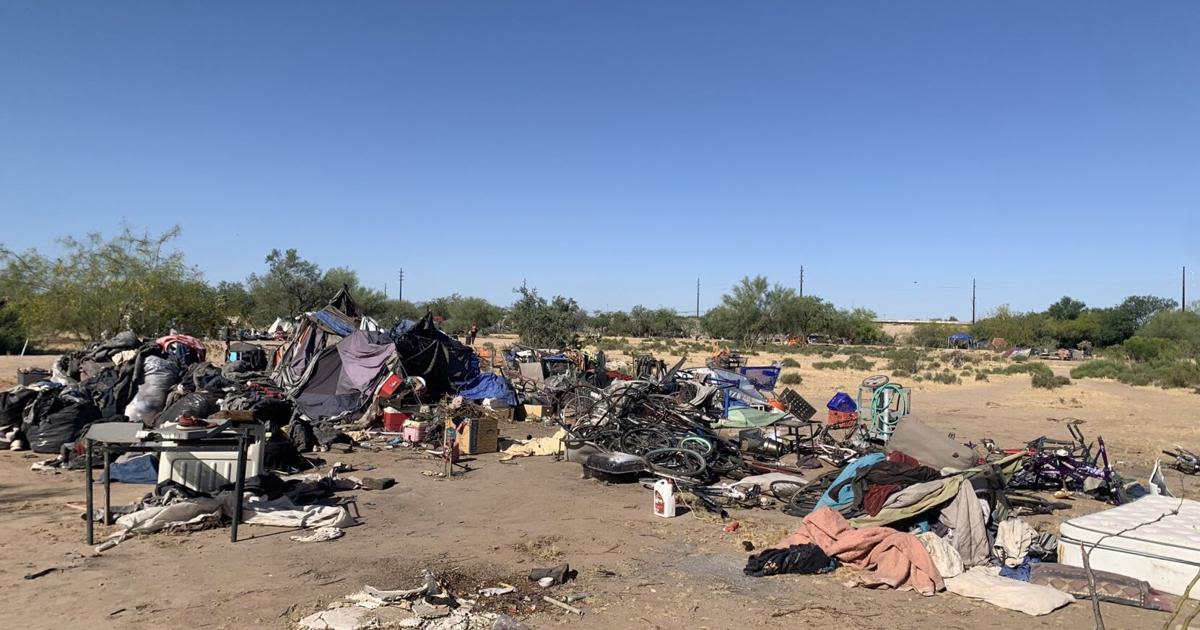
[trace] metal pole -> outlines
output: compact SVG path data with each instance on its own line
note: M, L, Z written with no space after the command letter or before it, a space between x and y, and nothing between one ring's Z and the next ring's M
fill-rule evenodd
M976 322L976 281L973 277L972 284L972 299L971 303L972 313L971 320L973 326Z
M235 488L235 499L233 519L231 530L231 543L236 543L238 538L238 528L242 515L242 507L245 477L246 459L246 433L243 429L238 436L238 455L236 471Z
M86 541L89 546L94 544L93 525L94 502L93 497L92 458L92 453L93 441L85 438L84 442L85 448L85 500L87 512L85 516L86 526L85 525L86 537Z
M804 297L804 269L803 264L800 269L799 297Z
M1181 296L1181 302L1180 306L1182 311L1186 311L1187 307L1186 290L1186 265L1182 269Z
M103 457L104 465L104 501L103 522L106 527L111 523L110 515L111 497L110 452L106 444Z
M700 278L697 278L696 293L696 310L695 308L696 317L699 318L700 314Z

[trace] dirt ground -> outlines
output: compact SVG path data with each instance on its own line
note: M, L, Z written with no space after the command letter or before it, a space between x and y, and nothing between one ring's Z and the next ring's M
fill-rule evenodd
M459 596L503 582L519 586L520 592L488 606L513 613L534 628L899 628L1091 628L1090 606L1077 602L1048 616L1033 618L946 593L927 598L906 592L884 592L845 587L849 569L822 576L745 577L743 541L772 544L798 522L776 510L731 510L741 527L733 534L705 513L665 519L652 516L650 491L638 485L612 486L581 478L579 466L542 457L501 464L495 454L476 457L470 472L449 481L423 475L439 463L409 449L332 454L327 461L376 466L368 475L394 477L398 484L389 490L355 492L363 522L337 541L313 544L290 542L291 531L243 525L243 541L230 545L227 529L133 539L99 556L85 545L81 513L67 504L83 500L82 473L34 473L29 466L44 456L0 451L0 628L200 628L292 627L298 619L368 584L382 589L413 588L423 567L446 577ZM1040 435L1068 438L1064 417L1080 418L1087 436L1104 435L1119 467L1141 477L1161 449L1179 441L1197 451L1197 395L1088 379L1053 391L1031 389L1028 375L991 376L988 382L969 380L960 385L913 383L915 415L968 441L988 437L1013 447ZM577 605L587 612L580 618L541 603L542 590L524 579L530 569L565 562L578 572L577 580L549 590L552 595L588 594ZM812 370L813 357L796 356L805 382L794 387L817 406L839 390L851 392L868 372ZM1156 628L1165 622L1166 614L1101 604L1109 628ZM0 357L0 387L12 386L17 366L49 365L53 357ZM502 435L512 438L550 434L540 423L502 423ZM113 484L114 505L134 501L150 486ZM1173 490L1193 498L1199 479L1184 480L1172 470L1167 479ZM1102 510L1104 505L1083 497L1074 499L1071 514ZM60 569L33 580L22 577L47 568ZM1064 516L1033 519L1052 528ZM1064 375L1071 365L1051 364ZM753 363L778 359L762 354Z

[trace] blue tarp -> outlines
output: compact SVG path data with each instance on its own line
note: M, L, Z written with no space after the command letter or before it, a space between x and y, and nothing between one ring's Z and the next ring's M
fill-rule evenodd
M462 384L458 392L464 399L478 401L487 398L492 398L505 401L511 407L517 404L515 394L504 378L498 375L490 373L483 373Z
M949 339L955 341L971 341L974 339L972 335L964 332L958 332L950 335Z
M355 332L356 328L341 319L333 314L324 310L314 312L315 317L337 334L345 337Z
M156 484L158 480L157 461L153 454L144 454L120 463L112 463L109 468L112 481L139 484Z
M836 510L840 510L850 505L854 497L852 484L846 484L841 487L836 498L830 495L829 491L836 487L844 481L855 477L858 471L878 463L885 459L885 453L872 453L862 457L847 465L837 477L826 492L817 503L814 510L823 507L830 507Z

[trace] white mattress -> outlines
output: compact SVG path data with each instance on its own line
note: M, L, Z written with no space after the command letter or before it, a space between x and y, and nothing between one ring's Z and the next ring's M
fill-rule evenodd
M1134 502L1065 521L1060 528L1059 561L1065 564L1082 567L1082 546L1100 542L1089 554L1089 564L1093 570L1107 571L1144 580L1156 589L1182 596L1187 586L1200 569L1200 502L1159 496L1148 496ZM1193 588L1191 598L1200 599L1200 588ZM1178 514L1170 514L1178 508ZM1160 520L1150 523L1165 514Z

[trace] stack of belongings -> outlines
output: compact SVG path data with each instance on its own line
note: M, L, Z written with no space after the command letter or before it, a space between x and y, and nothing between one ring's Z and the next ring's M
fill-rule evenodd
M1044 615L1071 602L1074 596L1030 578L1039 559L1053 560L1053 546L1025 522L1010 517L1003 489L1024 455L1019 454L988 464L979 463L973 452L909 416L900 426L923 439L907 439L889 440L886 453L871 453L856 459L824 481L825 491L805 515L801 528L775 546L775 550L803 550L801 557L809 558L816 552L805 547L809 544L833 560L868 572L854 581L857 586L911 590L927 596L945 590L1031 615ZM900 445L914 452L901 452Z

